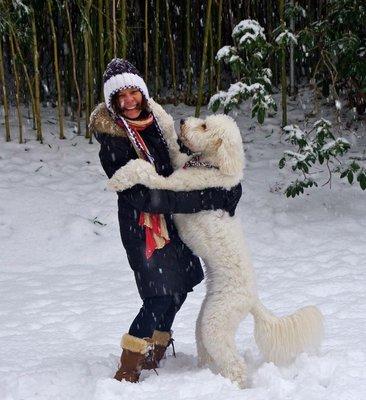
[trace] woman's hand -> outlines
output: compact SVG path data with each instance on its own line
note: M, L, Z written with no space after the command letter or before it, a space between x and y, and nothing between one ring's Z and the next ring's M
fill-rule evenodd
M107 181L107 189L114 191L122 191L131 187L137 184L142 184L148 186L151 181L151 178L158 174L156 172L154 166L148 162L140 159L131 160L125 165L116 171L112 177Z

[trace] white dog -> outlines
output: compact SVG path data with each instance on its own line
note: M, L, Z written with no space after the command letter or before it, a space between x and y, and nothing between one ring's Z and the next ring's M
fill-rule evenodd
M315 306L309 306L301 309L289 316L277 318L263 306L257 295L253 270L239 218L229 216L228 212L218 211L204 211L192 214L175 214L174 219L181 238L205 263L207 292L199 314L196 326L196 339L199 365L212 367L224 376L245 388L247 381L247 375L245 361L238 353L235 342L235 335L239 324L249 312L255 317L255 340L266 360L285 365L299 353L319 346L322 334L322 315ZM159 176L156 172L154 166L143 160L132 160L117 171L107 184L111 190L123 190L139 183L153 189L190 190L218 187L230 188L241 181L244 165L244 155L240 132L233 119L225 115L213 115L204 119L188 118L181 126L180 140L193 152L200 154L200 166L181 168L188 161L188 156L180 152L172 118L158 105L150 99L149 104L163 132L170 132L165 138L168 144L170 155L175 171L168 177Z

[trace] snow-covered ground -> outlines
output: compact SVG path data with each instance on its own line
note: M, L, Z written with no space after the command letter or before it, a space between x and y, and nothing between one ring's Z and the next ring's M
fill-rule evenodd
M89 145L86 140L72 133L72 123L67 120L67 140L58 140L53 111L43 110L45 144L36 143L30 124L24 136L29 139L23 146L16 143L16 119L12 119L13 142L5 144L3 123L0 135L0 294L0 400L67 399L73 400L168 399L225 400L229 399L272 400L360 400L366 398L366 281L366 196L358 187L334 180L332 189L315 189L300 198L288 199L282 193L285 184L290 181L289 171L278 170L277 163L285 147L278 133L279 117L267 119L262 128L241 115L238 119L245 143L247 162L243 184L244 192L238 211L250 245L262 301L279 316L309 304L318 305L325 317L325 338L320 352L317 356L300 355L291 366L279 368L262 360L252 336L253 323L250 317L241 324L237 337L238 348L249 364L250 388L241 390L222 377L197 367L194 333L195 320L205 291L203 283L192 292L175 320L174 333L177 358L168 355L157 375L153 372L143 372L140 384L121 383L112 379L120 354L119 341L140 307L140 301L119 236L115 194L105 190L106 179L98 160L98 143ZM193 108L167 106L176 119L193 114ZM301 111L290 111L290 123L303 118ZM357 133L366 136L364 127ZM294 102L289 109L298 107Z

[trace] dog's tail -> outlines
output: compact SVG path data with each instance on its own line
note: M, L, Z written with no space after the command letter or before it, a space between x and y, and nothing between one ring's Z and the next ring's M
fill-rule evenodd
M251 310L255 321L255 339L258 346L267 361L271 361L278 365L283 365L288 363L294 359L300 353L306 351L310 351L319 347L323 334L323 317L319 310L314 306L308 306L300 309L291 315L280 318L276 317L268 310L264 306L258 299Z

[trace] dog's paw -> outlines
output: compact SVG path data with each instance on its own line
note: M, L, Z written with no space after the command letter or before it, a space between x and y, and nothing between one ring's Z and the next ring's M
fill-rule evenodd
M137 184L142 184L147 186L151 183L151 178L157 174L153 165L148 162L141 159L137 159L135 160L130 160L127 164L116 171L112 178L107 181L107 188L113 191L121 191L129 188Z
M161 105L157 103L152 99L150 97L149 101L149 105L153 113L159 124L160 125L164 125L164 129L174 130L174 121L171 115L167 113Z
M133 186L126 175L120 170L118 170L107 182L107 188L112 191L122 191L129 188Z

